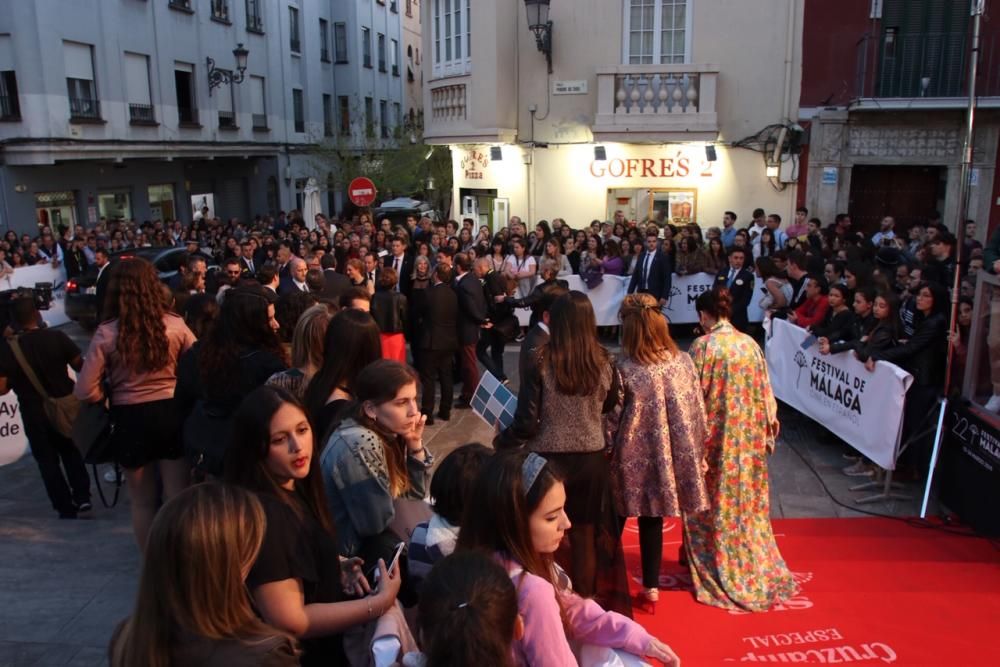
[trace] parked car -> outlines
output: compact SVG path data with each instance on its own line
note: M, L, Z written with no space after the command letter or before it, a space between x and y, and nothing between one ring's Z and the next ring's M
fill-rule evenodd
M403 197L384 202L372 210L373 217L376 223L386 218L390 219L393 226L404 225L408 216L413 215L418 218L427 217L436 222L441 219L440 214L432 208L430 204L419 200Z
M87 328L94 328L97 322L96 284L98 272L97 267L91 265L83 274L67 281L66 286L65 304L66 316ZM109 268L117 262L123 259L139 257L152 263L158 272L161 281L168 284L177 274L181 265L189 255L183 247L155 248L151 247L131 249L114 253L109 256ZM213 259L203 255L198 255L205 257L210 273L219 267L212 265Z

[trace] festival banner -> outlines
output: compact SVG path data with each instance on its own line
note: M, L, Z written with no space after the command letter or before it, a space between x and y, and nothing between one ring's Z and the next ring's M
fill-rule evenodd
M874 371L868 371L852 352L821 355L813 337L803 329L783 320L774 319L770 324L770 334L766 343L766 358L773 390L776 397L818 422L884 469L893 470L901 434L905 396L913 377L892 363L878 362Z
M618 313L622 301L626 295L631 276L621 276L605 275L601 283L589 290L578 274L559 277L568 283L570 290L576 290L587 294L594 308L598 326L619 326ZM671 324L697 324L699 320L694 302L701 293L712 289L715 276L706 272L683 276L673 274L670 297L664 312ZM763 313L758 304L759 298L763 296L757 289L748 309L749 321L760 322L763 318ZM522 326L527 326L530 318L530 309L519 309L515 311ZM518 292L517 297L524 296Z

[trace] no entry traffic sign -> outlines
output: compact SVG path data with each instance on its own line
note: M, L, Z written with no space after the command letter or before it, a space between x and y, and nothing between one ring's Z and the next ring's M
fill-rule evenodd
M367 207L374 203L377 192L375 185L371 180L365 177L357 177L350 182L348 189L348 195L351 202L357 206L362 207Z

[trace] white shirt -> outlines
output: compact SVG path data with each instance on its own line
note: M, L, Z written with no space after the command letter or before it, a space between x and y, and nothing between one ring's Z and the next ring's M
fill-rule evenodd
M400 291L400 286L402 275L401 271L402 265L405 255L395 256L394 254L393 259L393 268L397 274L397 279L395 289L396 292Z
M308 292L309 290L307 283L297 281L297 280L293 279L292 281L293 283L299 291Z
M647 251L646 254L646 259L644 265L643 283L642 288L644 289L648 289L651 264L653 260L654 254Z

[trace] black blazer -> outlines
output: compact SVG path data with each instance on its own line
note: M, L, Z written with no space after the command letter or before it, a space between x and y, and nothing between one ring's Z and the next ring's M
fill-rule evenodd
M936 386L943 385L947 355L948 322L942 313L934 313L925 319L919 315L913 335L904 343L887 349L873 352L871 358L890 362L902 367L913 375L915 383L924 386Z
M487 309L485 293L483 287L474 273L470 271L462 276L457 282L456 292L458 296L459 307L458 330L458 340L460 346L472 345L478 343L481 325L488 320L489 314Z
M728 286L728 277L730 269L727 267L718 273L715 282L715 288L728 287L732 298L732 310L731 321L738 330L748 325L748 316L747 309L753 294L754 276L747 268L741 269L736 275L732 286Z
M412 276L414 268L414 257L409 253L404 253L401 263L399 285L400 283L400 292L409 296L412 286ZM392 267L396 257L390 253L390 254L383 258L382 265L386 267Z
M443 282L423 290L422 300L423 304L420 317L423 324L420 330L418 347L421 349L439 351L453 351L458 349L458 297L452 288Z
M530 327L534 327L541 319L544 311L543 300L546 294L555 287L561 287L567 289L569 286L566 280L558 279L555 279L538 283L528 295L520 299L508 298L505 302L515 308L531 308L531 313L529 324Z
M648 288L640 289L642 275L649 250L644 250L636 260L636 265L631 278L628 289L629 295L636 292L649 293L657 299L668 299L672 284L673 262L669 256L659 251L655 252L650 268L647 282Z
M244 257L240 257L241 278L255 278L256 272L260 265L254 260L253 270L251 270L248 260Z
M352 287L350 280L344 275L338 272L334 269L325 269L323 273L325 282L322 297L326 299L337 301L343 293Z

